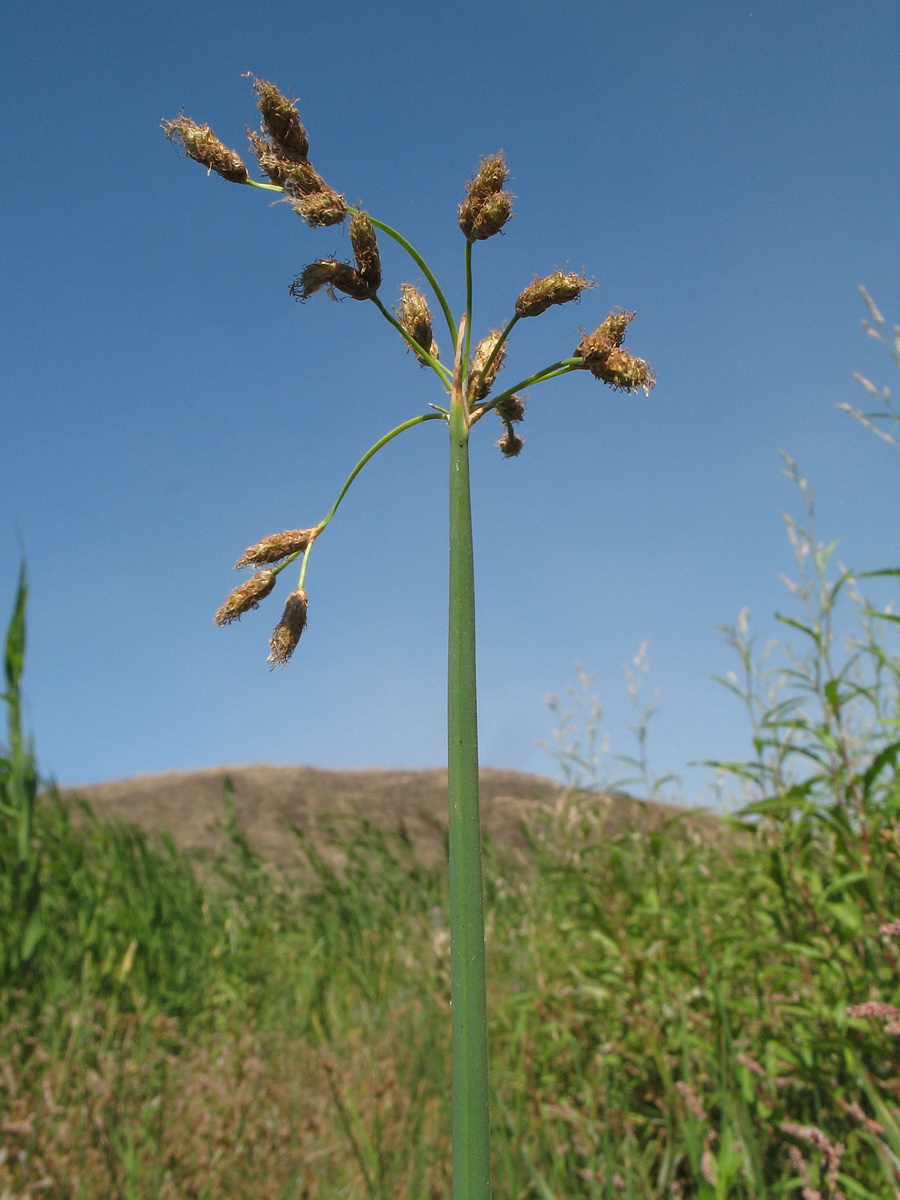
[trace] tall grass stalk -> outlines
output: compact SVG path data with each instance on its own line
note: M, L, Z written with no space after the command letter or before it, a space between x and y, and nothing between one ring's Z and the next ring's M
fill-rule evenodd
M448 689L449 850L452 1037L452 1172L453 1200L488 1200L491 1186L490 1126L484 922L477 735L474 565L469 470L469 440L472 427L491 411L500 417L502 434L497 444L505 458L517 457L524 443L516 428L526 412L521 390L583 368L615 389L649 392L655 381L649 365L623 348L624 332L635 314L616 309L571 354L533 372L510 388L494 390L510 334L518 322L575 299L594 285L585 277L560 271L535 280L520 293L504 325L483 337L472 351L473 252L476 244L497 235L512 215L512 195L504 188L509 172L501 153L482 159L456 215L464 240L464 311L457 322L444 291L422 256L397 229L351 205L316 172L308 158L309 139L294 103L268 81L253 82L263 123L249 139L267 183L253 180L239 155L219 141L210 128L182 116L163 126L190 157L231 182L282 193L309 227L338 225L348 217L353 263L320 258L304 267L291 291L301 301L324 289L370 303L402 337L421 365L433 370L443 392L432 413L411 419L381 439L365 454L347 480L330 512L315 526L270 535L246 550L236 565L262 568L229 595L215 619L227 625L268 597L279 573L300 557L299 578L270 641L270 664L285 664L293 654L307 623L308 595L305 587L311 549L335 514L357 474L382 447L414 425L441 418L446 424L450 449L449 508L450 535ZM400 304L392 313L381 299L382 269L376 231L394 240L422 272L444 316L452 344L452 371L440 360L426 296L413 284L402 284Z

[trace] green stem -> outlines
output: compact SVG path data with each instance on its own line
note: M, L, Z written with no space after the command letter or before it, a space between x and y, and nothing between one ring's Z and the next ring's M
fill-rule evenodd
M520 319L517 313L513 317L502 332L500 337L493 349L483 369L483 376L489 375L492 366L497 356L501 351L507 340L513 328Z
M463 377L467 385L466 375L469 366L472 318L473 294L472 265L472 242L467 239L465 254L466 307L465 338L465 345L463 357Z
M496 396L476 406L472 415L476 420L485 413L494 408L496 404L520 390L582 368L583 360L580 356L567 359L563 359L520 381Z
M455 348L457 340L457 327L452 312L440 286L432 272L425 261L415 248L397 230L369 215L372 223L402 246L422 271L433 291L443 311L451 336L452 342ZM356 212L352 208L347 211Z
M355 479L371 458L393 439L416 425L433 420L447 420L446 415L441 411L416 416L403 423L386 434L365 453L350 473L330 511L316 527L317 537L333 517ZM303 552L299 550L286 557L281 563L271 569L276 576L294 561L302 552L304 556L299 585L303 586L306 573L308 555L314 544L315 538Z
M368 214L373 225L395 240L410 256L424 274L441 307L449 329L454 347L457 339L457 327L451 309L441 288L429 266L412 244L392 227ZM285 189L278 185L247 179L244 184L263 190L285 193ZM347 206L347 211L352 214L361 211L352 206Z
M371 458L393 439L416 425L432 420L445 419L443 414L435 412L416 416L403 423L386 434L367 451L355 466L345 482L334 504L328 514L319 524L319 529L323 529L331 520L347 492L357 476Z
M474 569L468 451L469 423L463 388L464 320L458 340L449 425L450 439L450 587L448 665L448 753L452 1048L452 1200L490 1200L490 1135L486 987L477 743Z
M247 179L244 184L263 190L267 190L282 193L286 190L283 187L269 183L264 183L256 181L252 179Z

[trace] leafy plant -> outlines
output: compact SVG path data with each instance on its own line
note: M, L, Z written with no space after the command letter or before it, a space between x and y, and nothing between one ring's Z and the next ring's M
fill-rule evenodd
M6 690L2 698L7 706L8 740L5 755L0 761L0 919L14 936L0 941L0 979L21 980L43 935L39 851L33 838L38 778L32 747L23 733L20 687L25 655L27 581L24 564L20 572L14 607L5 642L5 668Z

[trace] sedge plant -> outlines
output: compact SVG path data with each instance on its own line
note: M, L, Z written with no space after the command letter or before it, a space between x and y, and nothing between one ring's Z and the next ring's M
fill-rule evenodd
M275 588L279 575L299 560L299 575L269 641L269 665L286 665L307 625L308 599L306 581L312 549L334 516L359 473L376 454L402 434L427 422L441 423L449 440L449 519L448 760L452 1042L452 1194L455 1200L486 1200L490 1193L490 1134L484 930L477 735L474 576L468 444L474 425L493 412L503 428L497 444L506 459L518 456L525 442L517 429L525 414L524 390L584 369L616 390L648 393L656 381L649 364L622 345L634 312L613 310L591 334L583 333L576 349L506 387L497 385L511 333L520 322L535 318L552 306L573 302L596 285L584 275L561 270L535 277L518 295L506 324L473 343L471 324L473 288L472 263L475 245L500 234L512 215L512 195L506 188L509 172L502 152L483 158L457 211L464 241L465 310L457 319L444 292L422 255L394 228L347 201L320 176L309 159L309 139L294 101L267 80L252 83L262 120L260 130L247 135L265 182L253 179L239 154L225 146L210 128L181 115L162 124L166 132L193 159L227 181L281 195L310 228L348 224L353 262L321 257L306 265L291 285L291 294L304 301L322 290L371 304L402 338L421 366L434 372L440 389L430 411L410 417L371 446L351 471L330 510L317 524L266 536L246 550L236 562L237 569L254 568L254 574L232 591L214 617L218 625L228 625L259 605ZM443 359L433 334L434 318L425 293L416 283L402 282L398 304L392 309L383 299L379 234L391 239L403 249L427 284L446 324L451 351Z

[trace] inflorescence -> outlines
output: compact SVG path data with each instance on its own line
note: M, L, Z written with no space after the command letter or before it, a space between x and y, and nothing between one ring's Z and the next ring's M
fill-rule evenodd
M464 363L458 351L464 323L457 326L440 288L424 261L396 231L347 203L344 196L328 185L309 160L309 138L295 103L270 82L255 79L253 85L261 118L260 131L247 130L253 154L268 183L253 180L240 154L224 145L210 128L182 115L162 123L168 138L181 145L186 155L230 182L279 192L309 227L340 225L350 214L349 233L353 262L318 258L301 269L291 285L289 294L302 301L322 290L373 303L402 336L420 364L432 368L452 395L454 385L463 402L469 427L491 410L499 416L505 432L496 444L505 458L518 457L525 441L514 428L525 416L524 388L581 368L616 390L649 394L656 377L647 362L626 350L622 341L635 313L615 309L592 333L583 335L573 354L494 395L495 384L504 364L509 334L518 321L540 315L553 306L572 302L597 285L582 274L558 270L527 285L515 300L514 315L505 328L488 332ZM316 526L268 536L246 550L235 566L261 568L231 593L214 616L218 625L227 625L256 607L273 591L279 573L302 554L299 586L288 595L283 614L270 639L269 665L287 664L307 624L308 596L303 586L310 549L332 516L359 470L387 441L420 421L449 417L447 409L434 405L434 412L406 422L377 443L356 466L328 516ZM510 174L502 152L483 158L458 209L458 224L466 240L467 283L471 285L470 258L473 245L500 233L512 215L513 194L505 188ZM376 230L381 230L404 247L424 273L447 319L461 380L442 363L433 333L433 317L423 290L411 283L401 283L399 304L391 311L381 302L382 268Z

